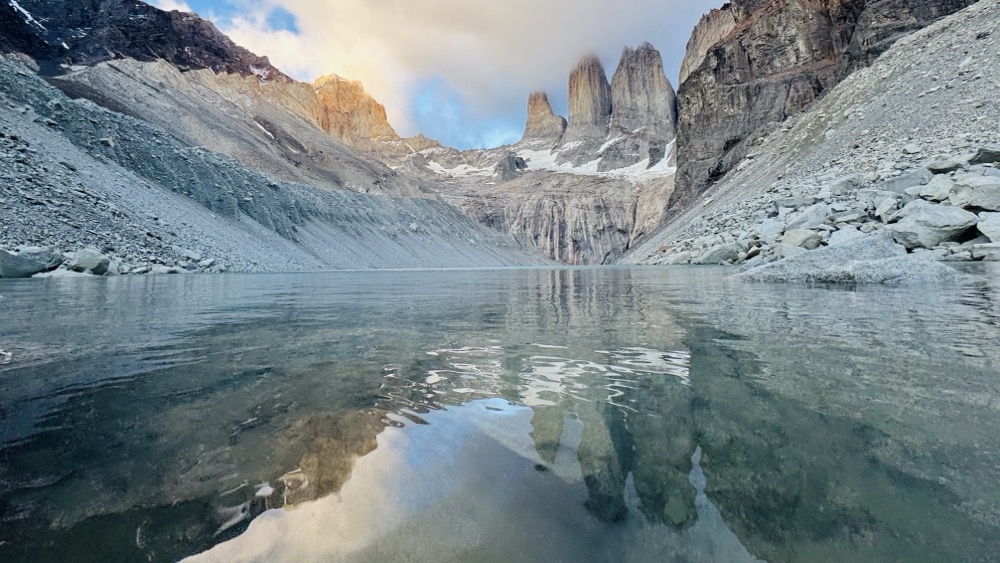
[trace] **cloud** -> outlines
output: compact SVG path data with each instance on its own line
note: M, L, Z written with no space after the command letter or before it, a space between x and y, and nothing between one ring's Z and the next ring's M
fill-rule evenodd
M171 11L175 10L183 12L193 12L192 8L183 0L149 0L149 3L158 8L167 11Z
M386 106L391 123L404 135L422 132L452 144L468 146L520 135L528 92L536 89L547 90L557 112L565 114L568 73L582 54L593 52L600 56L609 74L613 73L622 47L648 41L662 51L669 76L674 83L689 34L702 13L721 4L723 0L621 0L613 4L603 0L325 0L219 0L238 10L216 23L238 43L269 57L275 65L296 78L309 81L322 74L333 73L363 82L367 91ZM431 86L442 104L437 119L434 111L418 111L418 99ZM285 25L275 26L278 10ZM159 0L161 4L178 2L174 0ZM426 95L419 103L427 105Z

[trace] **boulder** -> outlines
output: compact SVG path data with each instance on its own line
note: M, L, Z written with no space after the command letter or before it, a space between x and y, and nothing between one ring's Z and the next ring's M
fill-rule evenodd
M666 265L689 264L693 256L692 252L686 251L682 251L675 254L673 254L664 259L661 263Z
M811 205L815 202L815 198L808 196L801 196L795 197L780 198L775 200L775 207L778 211L782 208L797 209Z
M856 228L848 225L831 234L827 245L834 246L848 244L863 238L867 236Z
M108 272L110 264L110 259L98 250L92 247L88 247L73 254L68 264L70 269L77 272L85 272L97 275L103 275Z
M46 247L28 246L21 246L16 249L18 256L46 264L47 269L56 269L63 261L63 254L57 247L53 246Z
M828 247L757 267L732 277L740 281L868 284L912 285L939 283L953 283L961 277L955 270L937 262L906 255L906 250L883 235L872 235L848 244Z
M852 174L834 180L827 188L832 195L845 195L855 189L861 187L864 183L864 179L858 174Z
M899 202L896 198L886 198L877 203L874 213L875 216L886 220L889 214L897 209Z
M980 147L975 154L969 161L970 164L979 164L1000 163L1000 145L993 144Z
M954 241L971 228L975 226L979 219L975 214L955 207L934 204L921 200L915 200L908 205L896 215L902 218L899 222L885 227L896 241L908 248L932 248L944 242Z
M1000 243L991 243L987 244L982 244L974 245L970 250L972 258L978 260L988 259L988 257L1000 255Z
M825 223L826 219L830 212L830 208L827 204L821 203L817 203L807 208L798 214L787 223L786 230L805 229L815 228Z
M782 241L783 244L795 247L799 247L811 250L819 247L822 242L822 236L815 232L804 229L796 229L785 232Z
M713 247L709 249L692 261L693 264L706 265L715 265L738 260L743 250L742 246L738 243L734 242L728 242Z
M881 190L893 192L897 194L903 194L907 188L918 186L925 185L932 180L933 174L925 168L921 168L914 171L903 174L897 177L888 179L882 182L879 187Z
M775 217L764 220L753 229L757 234L759 234L762 240L769 243L776 241L782 234L785 230L785 222L780 218Z
M956 177L950 193L950 201L952 205L959 207L966 207L979 208L991 211L1000 211L1000 177L985 176L970 174L963 174Z
M923 166L933 174L937 175L951 173L965 168L968 164L968 160L958 157L937 157L926 162Z
M977 225L979 232L989 238L991 242L1000 243L1000 213L981 213L979 216L980 219Z
M941 202L946 200L950 197L950 193L953 186L953 181L949 176L943 175L937 175L927 184L920 187L919 196L924 199L936 202Z
M35 259L28 255L23 255L13 254L0 250L0 278L28 278L36 274L44 272L52 269L48 261Z
M880 202L887 198L895 198L900 195L895 192L874 189L862 189L858 191L858 200L865 209L874 210L879 202Z
M804 248L781 243L772 246L772 254L774 258L779 260L798 256L809 252Z

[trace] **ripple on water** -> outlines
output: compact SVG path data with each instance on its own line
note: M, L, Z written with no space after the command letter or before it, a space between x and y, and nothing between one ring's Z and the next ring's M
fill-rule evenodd
M517 355L497 345L444 348L428 351L427 356L438 359L442 365L426 371L421 382L435 395L457 394L462 395L501 396L512 378L517 381L518 403L530 407L554 406L566 398L579 401L601 400L623 409L633 409L616 401L628 390L636 389L640 378L663 376L673 377L682 385L690 386L690 353L682 350L664 351L641 347L625 347L611 351L594 351L595 359L572 358L558 352L569 347L535 343L530 347L545 350L545 354ZM517 362L504 363L514 356ZM594 396L595 390L604 396Z

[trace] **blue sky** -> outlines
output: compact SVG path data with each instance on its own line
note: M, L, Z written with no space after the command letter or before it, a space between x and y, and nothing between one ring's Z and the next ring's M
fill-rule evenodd
M674 85L689 33L702 13L722 4L721 0L569 0L325 0L151 0L160 8L193 11L212 21L238 43L259 54L269 56L273 64L295 78L306 81L331 73L363 82L367 91L386 106L391 124L404 136L421 133L457 148L493 146L518 140L523 128L528 94L534 90L546 90L556 112L566 115L568 73L581 56L591 51L600 57L609 75L614 72L622 48L648 41L662 52L668 77Z

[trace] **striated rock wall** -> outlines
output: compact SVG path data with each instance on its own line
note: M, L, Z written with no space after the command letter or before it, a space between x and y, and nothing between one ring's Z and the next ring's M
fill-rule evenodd
M547 96L544 92L534 92L529 95L527 109L527 120L521 142L540 140L551 140L554 144L560 141L567 127L567 121L563 117L555 115L552 109Z
M590 55L583 58L569 76L569 118L562 144L578 141L601 139L607 137L612 108L611 89L604 67L596 56Z
M970 4L974 0L734 0L729 8L735 21L733 29L707 50L703 60L689 72L679 89L678 158L680 166L672 205L690 202L752 151L753 144L777 124L800 112L835 85L854 69L867 64L902 35ZM688 67L693 66L698 57L692 55ZM693 38L697 55L699 39Z
M444 195L447 201L478 222L537 247L547 257L570 265L605 264L623 255L629 246L636 205L635 196L621 182L610 178L584 177L568 174L528 173L504 184L503 190L468 188Z

